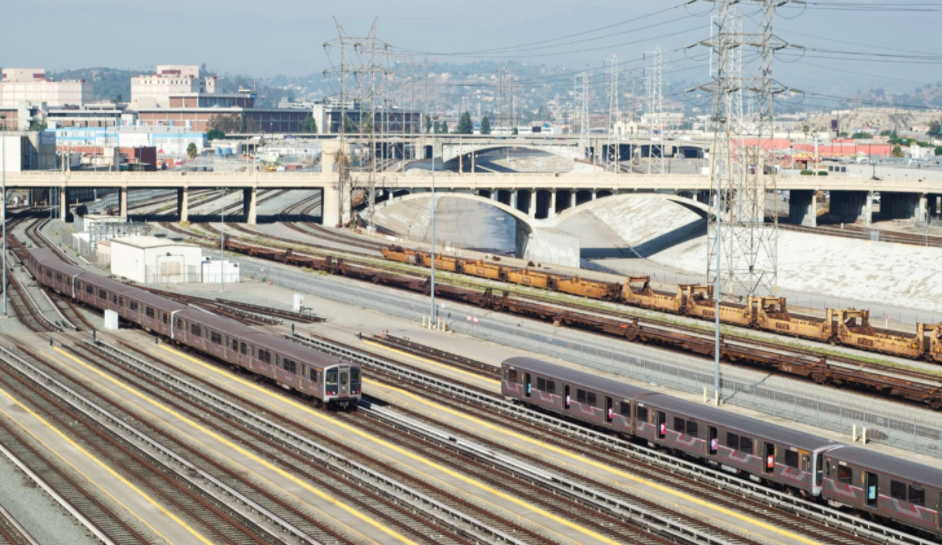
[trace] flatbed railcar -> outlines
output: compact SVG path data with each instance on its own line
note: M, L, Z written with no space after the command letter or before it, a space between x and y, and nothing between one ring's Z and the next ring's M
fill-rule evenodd
M64 262L51 249L30 250L27 266L38 282L64 296L98 310L114 310L123 319L162 336L174 342L266 378L286 389L298 391L330 407L355 408L361 397L361 366L311 349L236 322L123 283L98 275Z
M942 324L917 324L916 335L897 332L879 332L869 325L869 311L852 309L828 309L826 319L791 315L788 311L785 297L752 296L746 299L744 304L721 302L719 308L721 322L747 328L751 328L828 343L838 343L869 351L942 363ZM698 318L711 321L715 319L714 287L706 285L678 285L673 293L655 290L648 276L628 277L621 283L595 281L534 269L532 263L525 268L458 257L435 255L435 265L437 269L584 297L621 303L626 305ZM432 264L429 253L393 245L383 250L384 257L388 260L428 267Z
M599 375L531 358L515 357L502 362L501 394L528 406L551 412L636 441L742 475L775 488L793 491L804 497L855 510L866 516L886 520L930 535L937 539L942 538L942 470L836 442L807 433L644 389Z

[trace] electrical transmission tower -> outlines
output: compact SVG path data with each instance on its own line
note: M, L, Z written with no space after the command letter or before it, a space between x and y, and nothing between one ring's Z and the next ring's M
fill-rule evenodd
M711 208L708 250L708 275L719 291L732 295L774 294L777 290L777 234L776 171L774 165L767 165L768 158L775 158L773 97L786 89L772 78L772 63L775 51L786 46L772 32L774 9L789 0L751 0L761 7L761 22L747 33L743 29L743 18L736 6L740 0L716 0L718 14L713 20L713 35L708 44L712 49L714 74L713 82L701 88L714 94ZM756 51L759 68L747 70L743 65L743 49ZM755 111L744 111L743 103L756 104ZM772 221L766 222L767 213Z
M615 131L619 121L618 79L618 69L617 56L613 55L611 67L611 77L609 99L609 118L610 134L608 146L608 159L612 167L613 173L618 173L620 169L620 145L618 136Z
M656 174L664 174L663 107L662 52L660 46L656 46L653 50L645 52L645 59L650 61L645 79L647 100L646 115L651 139L648 164L648 174L652 173L652 165ZM656 144L655 131L659 131L660 144ZM653 164L656 157L657 163Z
M325 75L337 74L340 82L339 99L340 116L338 129L340 140L340 150L337 159L339 202L339 217L343 218L355 190L361 190L368 204L368 223L372 225L376 191L379 183L377 155L386 147L379 145L378 132L387 131L389 121L388 86L390 46L377 38L377 25L375 20L366 36L358 37L350 36L335 18L339 38L323 44L326 50L340 49L340 65L325 71ZM356 165L349 155L353 146L360 150Z
M588 71L582 72L582 93L581 114L580 135L579 144L580 148L584 153L589 147L590 126L589 111L589 78Z

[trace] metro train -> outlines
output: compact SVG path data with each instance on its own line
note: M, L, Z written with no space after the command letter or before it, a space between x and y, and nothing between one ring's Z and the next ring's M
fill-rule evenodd
M770 486L824 501L834 508L849 507L864 516L916 529L937 539L942 538L942 470L861 448L838 443L803 432L648 390L594 374L531 358L515 357L502 362L501 390L503 395L532 408L545 410L662 449L758 480Z
M239 323L120 282L95 274L63 261L50 249L34 249L29 252L26 266L40 284L76 301L100 310L113 310L123 319L164 337L176 344L184 346L266 378L286 389L297 391L329 407L355 409L361 398L361 366L302 346L283 338L265 333Z

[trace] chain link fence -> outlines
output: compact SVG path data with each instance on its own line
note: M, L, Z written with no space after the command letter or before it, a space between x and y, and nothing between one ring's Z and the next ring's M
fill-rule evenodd
M865 426L868 440L942 459L942 416L899 404L838 391L804 382L778 378L765 373L739 368L727 367L723 369L722 392L724 402L850 436L855 425L859 433ZM699 395L707 390L712 400L713 369L712 362L572 330L555 328L550 325L446 301L439 304L439 315L454 331L514 348L542 354L652 384ZM243 281L268 282L285 288L342 303L366 308L418 323L429 315L429 299L414 294L391 292L383 288L317 273L301 273L235 258L240 265Z

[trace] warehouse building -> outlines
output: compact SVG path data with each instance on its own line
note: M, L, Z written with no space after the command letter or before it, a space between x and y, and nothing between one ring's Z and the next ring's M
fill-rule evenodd
M172 283L201 282L203 262L202 249L198 246L152 236L134 236L111 239L111 273L121 279L141 283Z

